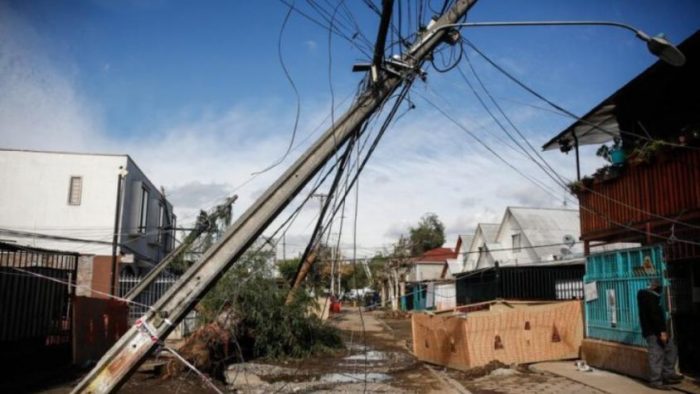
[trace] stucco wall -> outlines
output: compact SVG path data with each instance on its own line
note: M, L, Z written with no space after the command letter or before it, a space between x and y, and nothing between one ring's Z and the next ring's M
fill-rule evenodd
M106 155L0 150L0 228L111 243L114 226L117 192L117 182L120 166L127 169L122 198L121 231L119 242L127 247L125 253L133 253L157 262L168 250L163 243L157 243L159 208L162 196L159 190L127 155ZM112 254L112 245L14 236L0 234L0 240L43 248L106 256ZM132 191L143 184L149 189L149 213L146 234L129 234L138 223L134 223L133 218L138 218L141 195ZM82 188L79 205L68 204L70 179L75 176L82 177ZM172 206L167 203L168 211L172 213Z

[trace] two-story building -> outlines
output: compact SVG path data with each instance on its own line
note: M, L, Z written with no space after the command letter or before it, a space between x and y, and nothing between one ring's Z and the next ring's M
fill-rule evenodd
M110 265L116 239L116 255L121 269L133 273L144 272L163 258L174 246L175 217L172 205L128 155L54 152L0 149L0 241L46 249L71 251L94 256L95 265L103 268Z
M681 370L698 372L700 365L700 252L700 98L700 32L696 32L678 46L688 59L683 67L675 67L658 61L622 87L544 145L543 149L578 150L578 145L614 142L597 151L611 163L570 185L579 200L581 223L581 236L587 256L594 246L633 242L645 246L643 250L622 251L602 256L589 256L587 271L593 285L598 286L598 297L587 300L587 328L590 336L623 344L612 351L605 350L606 343L599 343L595 349L602 360L610 363L614 355L644 354L643 345L634 299L636 291L646 286L651 277L658 277L670 284L670 292L665 292L666 308L670 311L673 334L678 344ZM622 358L618 364L605 364L631 374L639 374L644 365L643 356ZM635 371L623 369L633 365L641 366ZM601 290L605 290L606 297L601 297Z

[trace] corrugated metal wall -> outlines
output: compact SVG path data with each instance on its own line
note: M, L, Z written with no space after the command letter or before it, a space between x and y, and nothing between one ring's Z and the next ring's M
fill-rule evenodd
M615 230L629 231L613 222L631 225L657 219L649 215L649 211L662 216L675 218L681 214L687 214L700 208L700 150L678 149L663 154L652 163L635 166L627 165L619 177L599 183L594 183L589 187L593 192L582 191L578 195L580 205L588 209L580 209L582 239L591 239L602 232Z

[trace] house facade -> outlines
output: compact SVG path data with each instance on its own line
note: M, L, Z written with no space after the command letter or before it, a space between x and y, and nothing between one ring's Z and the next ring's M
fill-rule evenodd
M174 246L175 217L172 205L128 155L93 154L12 150L0 150L0 208L0 239L4 242L41 248L71 251L86 255L95 255L95 261L111 261L113 234L117 222L117 256L122 268L134 273L146 271L164 257Z
M438 280L442 278L447 260L455 258L455 252L450 248L439 247L428 251L414 261L410 270L406 276L406 282L416 282Z
M500 224L479 224L465 258L465 272L493 268L497 264L502 267L517 266L525 266L577 261L581 264L583 248L578 242L580 227L578 210L559 208L508 207ZM571 240L569 244L564 240Z
M465 246L465 253L463 257L464 262L462 271L471 271L475 270L482 254L485 253L485 248L486 244L493 243L499 226L499 223L478 223L476 229L469 244Z
M700 341L696 333L700 330L700 187L700 101L695 98L700 87L700 32L696 32L678 46L688 59L683 67L674 67L662 62L657 62L592 109L584 117L561 132L545 145L543 149L578 150L578 145L614 142L598 151L614 151L616 155L606 155L609 164L571 184L571 188L579 200L581 220L581 236L588 259L587 275L597 278L598 271L617 272L621 283L640 283L634 290L645 287L651 278L660 278L667 282L665 297L672 333L678 345L681 371L698 372L700 364ZM593 358L606 352L605 347L617 349L613 353L628 360L605 366L631 374L642 374L646 353L629 340L630 335L610 335L606 338L598 337L602 341L589 344L592 350L587 353ZM623 318L631 323L628 332L641 333L635 309L623 309L609 297L607 303L601 303L601 309L615 310L615 321L608 321L609 330L615 330ZM593 253L594 247L632 242L642 245L641 249L623 250L605 257ZM600 293L602 281L591 281ZM589 334L594 332L593 321L588 319ZM600 301L588 300L587 306ZM624 369L637 366L635 371ZM625 271L625 264L633 268ZM609 340L621 343L608 344Z

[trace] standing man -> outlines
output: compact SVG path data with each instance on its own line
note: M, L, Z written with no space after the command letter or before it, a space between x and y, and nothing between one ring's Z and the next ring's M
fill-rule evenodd
M684 377L675 373L675 366L677 359L677 350L668 332L665 314L661 306L662 287L659 280L652 279L648 288L640 290L637 295L640 323L643 335L648 345L648 356L650 373L649 380L650 386L656 389L665 390L670 389L665 385L679 383Z

